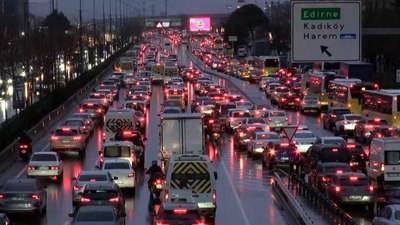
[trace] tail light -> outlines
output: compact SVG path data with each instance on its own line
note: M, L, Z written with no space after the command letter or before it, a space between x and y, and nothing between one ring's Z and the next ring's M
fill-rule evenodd
M286 116L285 121L288 121L288 118Z
M80 136L74 136L73 139L75 141L81 141L82 137Z
M115 203L120 201L120 198L118 197L114 197L116 198L111 198L110 197L109 202L111 202Z
M244 137L244 133L242 132L240 132L239 135L240 137Z
M80 191L84 189L84 186L82 186L74 185L73 188L74 191Z
M373 128L373 125L365 125L365 128L369 128L369 129Z
M335 192L338 193L344 190L344 188L340 186L336 186L335 188Z
M87 203L91 201L89 198L86 198L82 197L81 199L80 197L80 202L83 203Z
M274 154L276 153L274 149L272 149L271 151L270 149L270 154L272 155L276 155Z
M285 147L289 146L289 143L281 143L280 146Z
M57 136L51 136L51 139L52 141L59 140L59 137Z
M28 165L27 170L35 170L35 167L33 166L29 166Z
M101 113L102 113L102 109L100 108L96 110L96 112Z
M79 110L78 111L82 113L85 111L83 108L79 108Z
M51 170L58 170L60 168L57 166L51 166Z
M186 214L187 213L187 209L183 209L177 208L179 209L174 209L173 212L174 214L183 215L181 214Z
M270 118L267 120L270 122L272 122L272 119Z
M349 148L355 148L357 146L354 144L347 144L346 147Z
M0 194L0 199L3 199L4 197L4 195L2 194Z
M330 115L332 119L333 118L336 118L336 115L332 115L334 114Z
M343 172L343 170L337 170L336 173L338 174L342 174Z
M132 172L128 174L128 176L129 178L134 177L135 174Z
M344 124L348 124L349 122L345 120L344 123Z
M32 197L32 199L36 200L40 200L40 199L39 195L35 194L34 194L30 197Z
M358 179L358 177L356 176L351 176L348 178L352 181L357 181Z
M330 180L330 178L328 177L323 177L321 178L322 182L329 182Z
M374 192L374 188L371 184L370 186L368 186L366 190L369 192Z
M123 131L123 136L128 136L132 135L132 131Z
M381 168L381 173L384 173L385 169L385 167L384 163L381 163L381 167L380 170Z
M216 204L216 190L213 190L212 199L214 207Z
M27 149L28 147L28 145L20 145L19 148L23 149Z

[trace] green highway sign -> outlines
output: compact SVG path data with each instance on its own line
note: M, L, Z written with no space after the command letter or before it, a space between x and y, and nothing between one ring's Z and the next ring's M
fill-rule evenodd
M330 61L356 61L361 60L361 1L292 1L292 32L291 36L292 42L292 61L297 62Z

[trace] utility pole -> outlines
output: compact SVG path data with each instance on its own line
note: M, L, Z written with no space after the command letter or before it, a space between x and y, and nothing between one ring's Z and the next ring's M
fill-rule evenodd
M83 32L82 15L82 0L80 0L79 3L80 3L79 14L79 18L80 22L79 27L80 38L79 39L80 63L80 73L82 74L84 70L83 66L83 39L82 41Z
M113 50L112 52L113 46L112 47L113 42L113 37L112 22L112 0L109 0L109 31L110 35L111 51L110 51L112 54ZM108 53L108 48L107 51Z
M103 16L103 51L105 46L106 40L106 26L105 11L105 0L103 0L102 4ZM104 54L103 55L104 57Z
M96 47L96 7L95 0L93 0L93 46L95 50Z

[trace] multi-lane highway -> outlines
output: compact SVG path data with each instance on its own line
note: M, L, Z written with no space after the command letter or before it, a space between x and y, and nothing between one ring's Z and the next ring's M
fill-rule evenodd
M262 168L260 161L248 159L246 154L236 152L233 147L232 137L226 135L220 143L218 148L215 148L208 142L209 155L214 159L213 163L218 174L217 187L217 212L216 225L235 224L251 225L266 224L278 225L287 224L294 224L290 217L275 204L269 183L271 179L271 173ZM52 225L68 224L71 219L67 216L72 209L71 197L72 191L73 177L78 175L81 170L93 170L98 157L98 150L102 144L101 131L98 127L88 144L86 157L82 161L72 158L64 158L64 173L62 182L58 183L46 181L48 195L46 216L33 224ZM151 160L158 159L159 145L159 119L158 115L163 99L163 93L160 86L154 86L152 92L151 105L147 118L147 129L144 135L147 137L145 167L149 167ZM137 186L135 196L125 191L126 203L126 224L151 224L148 215L148 205L149 195L147 187L147 183L141 173L137 173ZM216 78L220 84L224 85L230 92L238 92L237 87L255 104L264 104L268 101L255 85L251 85L238 79L229 77L230 82L220 78ZM288 111L290 122L294 124L305 124L319 136L332 135L332 133L322 129L321 116L305 115ZM16 162L7 170L0 175L1 185L7 179L13 177L26 177L26 163ZM50 133L46 133L33 144L34 151L48 151ZM176 48L180 62L187 65L196 64L194 58L187 52L186 48ZM369 217L364 220L365 210L350 211L360 224L368 224ZM20 217L10 217L19 224L32 224L32 218ZM124 93L120 93L120 100L114 103L114 107L122 106ZM193 98L193 87L189 85L190 96L189 101ZM74 112L72 109L60 122ZM49 131L55 128L50 127Z

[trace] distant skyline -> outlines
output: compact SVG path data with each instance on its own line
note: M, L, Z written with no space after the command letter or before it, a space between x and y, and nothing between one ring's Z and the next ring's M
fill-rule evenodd
M196 1L192 0L167 0L168 4L168 15L189 14L226 13L231 12L236 9L237 4L238 6L237 0L200 0ZM135 16L143 13L143 7L142 2L145 2L145 16L152 16L152 5L154 5L155 15L158 16L165 13L165 0L122 0L123 4L123 9L122 10L124 13L124 6L129 5L131 6L127 8L137 8L132 10ZM58 10L63 12L71 21L77 21L79 17L79 0L54 0L56 6L58 1ZM29 0L30 4L30 13L39 16L45 16L49 14L51 10L51 4L52 0ZM93 0L82 0L82 12L85 20L93 18ZM102 16L103 10L102 8L103 0L95 0L96 7L96 17L100 19ZM256 4L263 9L265 1L259 0L245 0L245 4ZM105 14L109 15L109 8L110 0L104 0L105 4ZM115 15L115 0L111 0L112 4L112 14ZM117 0L117 9L119 15L119 4L120 0ZM281 0L273 0L276 2Z

